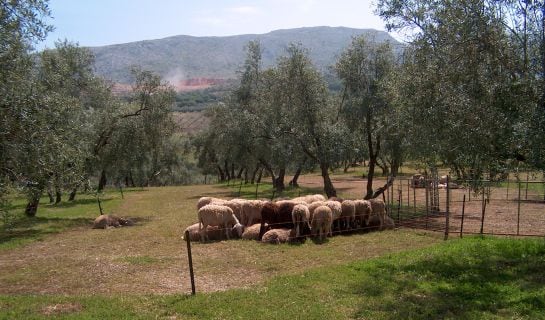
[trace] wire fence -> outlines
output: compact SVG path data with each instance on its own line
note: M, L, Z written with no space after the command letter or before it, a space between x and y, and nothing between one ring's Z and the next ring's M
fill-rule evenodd
M388 214L396 221L397 226L437 231L443 230L447 233L472 234L482 234L514 236L545 236L545 181L515 180L496 181L484 180L471 180L455 181L447 183L438 179L397 179L383 195L388 209Z

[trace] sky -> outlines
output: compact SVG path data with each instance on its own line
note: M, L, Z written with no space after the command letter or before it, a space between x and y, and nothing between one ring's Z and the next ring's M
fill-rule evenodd
M372 28L385 31L384 24L379 17L374 15L372 0L218 0L61 0L49 0L52 17L49 21L55 28L44 42L38 45L38 49L54 47L55 41L66 39L77 43L81 46L99 46L120 43L163 38L176 35L209 36L222 36L242 34L260 34L279 29L318 26L342 26L356 28Z

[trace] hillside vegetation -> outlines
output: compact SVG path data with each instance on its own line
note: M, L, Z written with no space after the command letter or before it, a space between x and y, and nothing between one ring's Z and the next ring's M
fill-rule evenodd
M134 65L140 65L143 69L152 71L174 84L185 79L205 78L220 79L235 78L237 71L244 61L245 55L244 49L249 41L256 40L261 42L263 50L263 65L272 66L290 43L301 43L304 47L309 49L311 58L318 68L323 69L334 64L337 56L350 42L353 36L364 35L373 37L379 42L390 41L397 46L401 45L386 32L369 29L356 29L341 27L310 27L275 31L265 34L252 34L222 37L198 37L182 35L155 40L150 40L106 46L89 48L96 58L95 66L97 74L115 82L130 83L130 67Z

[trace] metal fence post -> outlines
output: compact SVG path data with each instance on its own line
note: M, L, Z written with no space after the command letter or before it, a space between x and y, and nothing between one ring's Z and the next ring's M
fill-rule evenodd
M185 237L187 245L188 259L189 265L190 277L191 283L192 295L195 295L196 291L195 288L195 284L193 268L192 256L191 249L190 239L189 235L189 231L187 230L185 233Z

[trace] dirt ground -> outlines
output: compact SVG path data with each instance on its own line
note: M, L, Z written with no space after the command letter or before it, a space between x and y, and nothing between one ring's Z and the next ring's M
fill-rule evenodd
M545 236L545 202L543 197L545 188L539 184L527 191L524 183L521 183L520 206L517 186L513 184L508 187L490 187L490 197L486 204L483 228L483 232L488 234L532 236ZM440 210L442 214L438 216L431 216L427 220L414 210L415 206L418 211L425 211L426 203L425 189L421 188L413 189L408 183L408 178L399 178L385 195L390 207L390 214L396 221L398 204L401 196L401 203L400 207L401 225L409 227L435 229L443 232L445 228L446 196L446 189L439 189ZM459 232L461 228L465 233L480 233L483 208L482 194L475 194L468 189L452 189L450 195L449 209L450 215L449 228L451 232ZM366 187L366 181L358 177L334 176L332 180L340 196L348 198L361 198ZM307 187L322 187L322 176L308 175L300 178L300 185ZM374 189L383 186L387 181L382 178L378 178L373 183ZM462 227L462 209L464 209L464 219ZM465 194L465 205L463 198Z

